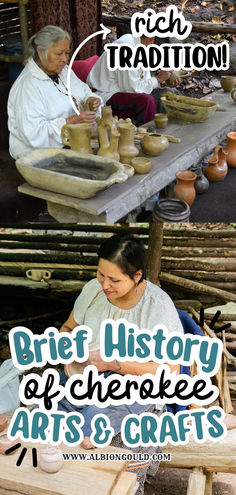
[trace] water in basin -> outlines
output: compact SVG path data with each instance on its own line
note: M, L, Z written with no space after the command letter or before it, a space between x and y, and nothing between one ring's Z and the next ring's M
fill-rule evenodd
M102 181L108 179L113 172L115 172L115 166L111 163L100 163L95 160L91 157L91 159L86 157L86 166L84 163L82 158L68 157L62 154L58 154L54 156L40 161L33 167L52 171L58 173L69 175L84 179Z

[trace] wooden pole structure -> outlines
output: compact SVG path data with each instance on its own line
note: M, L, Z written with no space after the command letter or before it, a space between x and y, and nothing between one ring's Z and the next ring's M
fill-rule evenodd
M161 256L163 237L163 223L159 222L154 223L150 223L149 232L148 258L147 273L148 278L151 282L155 284L160 285L159 276L161 269Z
M25 60L27 56L28 42L28 26L27 17L26 2L23 0L18 0L19 12L21 31L22 50L23 54L23 60Z

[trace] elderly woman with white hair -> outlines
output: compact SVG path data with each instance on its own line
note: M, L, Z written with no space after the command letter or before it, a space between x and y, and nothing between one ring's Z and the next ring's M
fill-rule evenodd
M15 159L20 153L30 151L36 148L62 147L61 129L64 124L91 123L95 123L96 113L101 103L101 99L94 96L89 87L71 72L71 95L79 114L75 113L68 95L67 79L68 69L67 65L70 54L70 38L67 32L57 26L46 26L29 39L29 57L24 69L13 85L9 94L8 107L10 139L10 153ZM84 111L84 105L88 97L92 103L88 106L93 109Z

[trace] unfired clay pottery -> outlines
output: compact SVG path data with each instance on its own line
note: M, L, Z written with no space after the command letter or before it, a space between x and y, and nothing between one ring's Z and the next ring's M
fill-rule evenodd
M5 454L6 451L11 447L12 447L18 443L19 443L19 440L17 439L12 440L7 437L7 434L4 434L0 436L0 452L1 454ZM14 453L13 451L12 454Z
M1 414L0 415L0 432L1 432L7 427L8 423L7 417L5 415Z
M197 166L196 173L197 177L194 184L195 189L197 194L202 194L206 192L208 190L209 186L209 182L207 178L205 176L202 170L202 168L200 165L198 168Z
M221 85L225 92L230 92L234 87L236 83L236 77L234 76L222 76L220 80Z
M236 132L231 132L227 134L227 144L225 150L228 153L227 158L227 163L229 167L231 167L235 168L236 166Z
M166 137L162 136L158 136L154 134L150 134L152 135L145 135L141 141L141 147L144 153L151 156L159 156L164 150L168 148L169 144L168 140Z
M151 169L152 167L152 163L150 159L145 157L136 157L131 160L131 164L134 168L136 173L139 174L144 174L148 173Z
M166 128L166 127L168 123L168 116L166 114L162 113L157 113L159 114L155 114L154 119L155 124L156 128L161 129Z
M232 89L231 94L232 99L236 102L236 87Z
M196 194L196 192L194 186L194 182L196 178L197 177L195 173L189 170L184 170L176 172L177 183L174 189L174 194L175 198L178 198L184 201L190 206L191 206L194 201Z
M121 163L125 163L130 164L130 163L132 159L133 158L139 154L139 149L135 146L134 142L134 138L135 126L131 123L119 123L118 129L120 133L119 143L118 148L118 150L120 154L120 159Z
M120 159L120 155L118 151L118 145L120 134L117 129L116 125L113 121L102 119L101 120L98 126L98 132L100 147L97 154L100 156L104 156L119 161Z
M84 153L93 154L93 150L92 150L90 142L91 138L91 124L85 123L80 123L78 124L64 125L61 130L63 144L70 147L72 150L77 151Z
M214 154L208 159L208 163L205 170L205 174L208 179L212 182L215 182L223 180L227 174L228 168L226 160L227 156L227 152L221 148L223 147L219 145L215 147Z
M133 166L128 164L123 164L125 168L125 172L128 176L129 178L133 176L135 174L135 170Z
M39 464L41 469L49 473L54 473L60 470L63 464L63 458L61 452L61 451L58 447L50 446L46 446L46 447L40 450L40 455Z

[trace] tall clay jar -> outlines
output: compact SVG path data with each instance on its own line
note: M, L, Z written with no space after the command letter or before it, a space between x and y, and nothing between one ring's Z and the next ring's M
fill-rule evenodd
M131 123L121 123L118 127L120 134L118 150L120 154L120 161L123 163L130 164L131 160L139 154L139 150L138 149L134 144L134 138L135 126Z
M223 150L222 146L217 146L215 147L214 154L208 159L208 163L205 170L205 174L209 181L214 182L220 181L224 179L227 173L228 169L226 158L227 156L227 151Z
M194 183L197 177L195 173L189 170L183 170L176 173L177 183L174 189L174 197L185 201L190 207L195 200L196 192L194 187Z
M228 154L227 157L227 163L229 167L231 167L235 168L236 166L236 132L231 132L227 134L227 145L225 149L225 152L226 150Z

